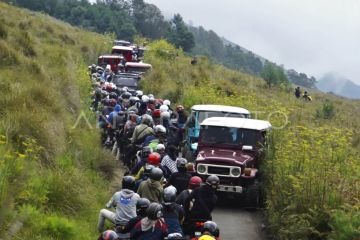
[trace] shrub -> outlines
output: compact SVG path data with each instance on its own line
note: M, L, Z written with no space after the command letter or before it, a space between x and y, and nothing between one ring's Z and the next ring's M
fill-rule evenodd
M52 240L53 238L60 239L73 239L75 235L76 231L76 227L74 223L65 218L57 216L49 216L44 219L41 226L42 231L45 236L51 236Z
M335 115L335 109L334 105L330 100L326 99L321 108L316 110L316 116L317 118L328 119L332 119Z

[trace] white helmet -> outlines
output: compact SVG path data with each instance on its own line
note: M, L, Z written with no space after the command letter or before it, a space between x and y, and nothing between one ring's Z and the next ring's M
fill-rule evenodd
M165 150L165 145L163 144L158 144L157 147L157 151L160 151Z
M161 119L170 119L170 113L168 112L161 112L161 116L160 114Z
M157 134L161 133L159 134L166 134L166 128L162 125L156 125L154 128L155 133Z
M170 108L166 105L161 105L160 107L160 111L163 112L167 112L169 109Z
M139 97L143 96L143 91L139 90L136 91L136 96L138 97L141 96Z
M170 100L167 99L163 101L163 104L168 106L172 105L171 104Z
M149 97L147 95L143 95L141 98L142 102L147 103L149 102Z

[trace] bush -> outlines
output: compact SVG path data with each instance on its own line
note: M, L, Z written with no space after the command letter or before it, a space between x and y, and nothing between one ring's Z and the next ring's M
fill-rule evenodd
M319 118L326 119L330 119L334 118L335 114L335 109L334 105L330 100L326 99L322 106L322 108L316 110L316 117Z
M43 235L51 237L53 239L74 239L74 238L76 231L76 227L74 223L65 218L57 216L49 216L44 219L41 226L42 231Z

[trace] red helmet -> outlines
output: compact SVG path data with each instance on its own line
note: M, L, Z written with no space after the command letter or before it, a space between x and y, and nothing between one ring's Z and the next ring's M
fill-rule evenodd
M160 164L160 161L161 157L159 153L155 152L152 152L154 153L149 154L148 159L148 164L154 165L156 166Z
M202 179L201 178L197 176L193 176L192 178L191 176L189 183L189 187L190 189L194 189L200 186L202 182Z
M152 117L155 118L159 118L161 114L161 113L160 109L155 109L152 113Z

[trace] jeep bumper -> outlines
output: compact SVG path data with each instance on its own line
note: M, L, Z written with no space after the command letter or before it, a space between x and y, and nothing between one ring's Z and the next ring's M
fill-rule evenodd
M238 193L242 193L243 192L243 188L240 186L235 186L223 185L219 185L217 191L222 192Z

